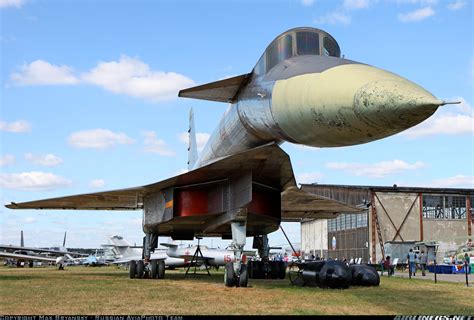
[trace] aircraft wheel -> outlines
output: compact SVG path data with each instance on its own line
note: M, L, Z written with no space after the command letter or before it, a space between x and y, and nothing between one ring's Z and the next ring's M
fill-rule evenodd
M33 261L30 261L29 263L29 267L32 268L33 268L34 264Z
M281 279L285 279L286 275L286 270L287 268L285 263L281 262L280 263L280 267L279 274L278 278Z
M151 263L151 269L150 278L153 279L157 278L158 274L158 262L156 260L152 260Z
M248 283L248 272L247 265L243 264L242 263L241 267L239 279L239 287L247 287Z
M137 278L143 278L144 274L144 270L145 268L143 260L139 260L138 262L137 260L137 265L136 270L137 274Z
M162 260L157 262L157 275L158 279L164 279L165 275L165 262Z
M235 276L233 267L233 263L227 263L225 266L224 278L225 286L230 287L234 286L235 284Z
M129 275L130 279L132 279L136 277L136 273L137 265L136 261L132 260L131 262L130 260L129 267Z

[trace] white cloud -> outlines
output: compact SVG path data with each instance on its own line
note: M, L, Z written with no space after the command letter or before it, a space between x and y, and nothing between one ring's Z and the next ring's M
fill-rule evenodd
M210 134L206 133L198 133L197 132L196 137L197 148L199 152L203 150L204 147L208 141L210 137ZM188 142L189 139L188 132L184 132L179 134L179 140L187 145L188 145L189 141Z
M451 3L447 5L447 8L450 10L454 10L452 11L458 10L462 8L466 5L466 2L462 0L458 0L456 1Z
M351 17L341 12L332 12L334 13L329 13L314 20L314 23L319 24L324 24L337 25L335 24L349 25L351 22Z
M30 132L31 130L31 126L27 121L23 120L19 120L14 122L8 123L4 121L0 121L0 131L4 131L16 133L21 133Z
M313 183L320 182L324 175L322 173L318 172L312 172L310 173L304 173L296 175L296 180L298 184L309 184Z
M101 62L93 69L81 76L85 82L96 85L113 92L156 101L176 98L179 90L194 85L194 81L181 74L171 72L155 71L151 70L149 66L140 60L123 55L119 61Z
M474 188L474 176L457 175L455 176L442 179L438 179L434 180L430 186L435 187L443 187L447 188L452 187L460 187L458 188L465 187Z
M39 172L24 172L22 173L0 173L0 186L4 188L11 189L27 191L46 191L69 186L72 182L69 180L57 175L51 173Z
M12 155L7 154L1 157L0 158L0 167L7 166L8 166L14 163L15 161L15 157Z
M43 166L52 167L56 166L64 162L63 161L60 157L59 157L53 154L45 154L37 155L29 153L25 154L25 159L34 163L35 164Z
M417 22L426 19L435 14L435 11L429 6L424 8L409 12L404 14L400 14L398 15L398 19L403 22Z
M70 135L68 139L69 144L77 148L107 149L115 146L121 144L133 144L135 141L129 137L124 133L118 132L120 133L113 132L108 129L94 129L75 132Z
M143 150L146 152L160 154L158 155L165 156L174 156L176 155L174 151L169 148L165 141L161 139L157 139L156 134L154 131L146 131L142 133L145 137L144 143L143 141L144 146Z
M90 180L89 187L94 188L101 188L105 187L105 181L102 179L95 179L91 181Z
M79 76L74 75L72 67L64 65L55 65L43 60L37 60L20 67L20 71L11 74L10 78L13 83L17 85L57 85L86 83L98 86L104 89L115 93L128 95L149 100L156 101L171 99L176 98L179 90L185 88L195 85L193 80L185 76L178 73L153 70L145 63L136 58L131 58L123 54L118 61L100 62L92 69Z
M360 9L364 9L369 7L371 1L369 0L344 0L343 7L349 10Z
M25 2L25 0L0 0L0 8L14 7L19 8L23 6Z
M301 4L304 6L309 7L307 6L312 6L314 2L314 0L301 0Z
M43 60L37 60L29 64L24 64L20 69L22 70L18 73L13 73L10 77L13 82L18 85L69 85L78 83L79 80L72 74L72 68L65 66L61 66L53 65Z
M474 133L474 110L466 100L461 97L451 99L455 101L461 101L461 104L443 106L436 114L420 124L400 134L410 138L414 138L439 134L453 135L466 134L470 134Z
M367 176L371 178L381 178L391 174L398 173L403 171L420 169L425 166L423 162L419 161L412 164L407 163L400 160L396 159L389 161L384 161L374 164L354 163L334 162L326 163L326 167L330 169L339 170L343 170L352 175L359 176Z

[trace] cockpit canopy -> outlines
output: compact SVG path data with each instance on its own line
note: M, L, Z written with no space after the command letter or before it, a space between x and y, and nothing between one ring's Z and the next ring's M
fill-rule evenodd
M266 73L279 63L292 57L306 55L319 55L336 57L340 57L340 49L338 44L334 38L326 32L320 29L305 27L307 28L296 28L285 32L272 41L263 54L254 69L254 73L258 75L262 75Z

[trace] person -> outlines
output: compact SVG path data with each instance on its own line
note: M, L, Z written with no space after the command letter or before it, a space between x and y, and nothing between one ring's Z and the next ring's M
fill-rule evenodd
M387 256L383 263L383 268L388 271L387 272L388 276L390 276L394 274L394 267L392 265L390 256Z
M470 249L472 246L472 240L470 239L469 238L466 244L467 249Z
M420 259L419 257L420 264L422 275L422 276L426 276L425 270L426 272L427 261L428 259L427 254L424 253L424 250L421 250Z
M315 258L314 254L311 254L311 260L315 260Z
M321 259L319 256L319 254L317 254L315 259L316 261L320 261Z
M410 249L408 255L407 253L407 258L409 266L409 272L410 276L415 276L416 270L415 262L417 258L417 256L415 252L413 252L413 249Z

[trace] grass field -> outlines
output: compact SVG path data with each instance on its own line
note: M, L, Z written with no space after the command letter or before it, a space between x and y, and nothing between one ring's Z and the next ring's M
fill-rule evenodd
M0 272L0 314L204 314L213 315L217 314L298 315L343 314L400 314L404 315L417 314L451 314L474 315L474 288L455 283L440 282L436 284L424 280L381 277L381 286L369 288L354 287L344 290L292 287L287 280L257 280L249 279L249 288L225 288L222 273L213 272L211 279L206 275L184 278L184 271L167 271L165 280L135 279L128 279L128 271L114 267L89 268L83 267L67 267L65 271L58 271L53 268L25 268L21 269L1 267Z

